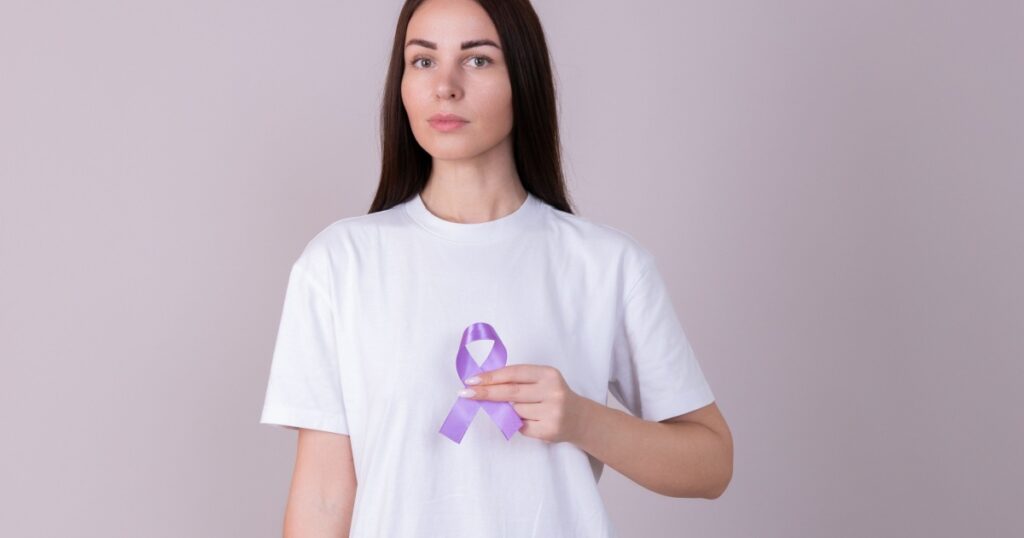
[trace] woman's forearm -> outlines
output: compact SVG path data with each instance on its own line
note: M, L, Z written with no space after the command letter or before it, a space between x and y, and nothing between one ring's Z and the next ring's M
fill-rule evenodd
M584 397L586 407L585 420L578 436L573 442L586 452L647 489L665 495L675 497L696 497L714 499L721 495L731 478L731 454L725 441L715 432L702 424L691 422L662 423L644 420Z
M350 531L352 504L348 502L340 502L329 504L315 497L299 497L293 496L288 500L284 521L284 538L330 537L348 537Z

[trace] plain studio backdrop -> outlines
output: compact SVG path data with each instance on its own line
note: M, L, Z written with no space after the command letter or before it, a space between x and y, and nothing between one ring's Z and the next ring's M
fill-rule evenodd
M676 308L735 438L735 471L730 487L720 499L673 499L648 492L606 466L599 488L623 537L901 537L1020 536L1024 531L1024 411L1024 106L1024 5L1019 1L735 1L715 2L538 0L555 67L568 185L580 215L627 231L654 252ZM0 453L0 536L278 537L295 449L296 434L258 423L289 266L312 235L338 218L366 213L379 176L378 109L399 2L284 1L38 2L5 0L0 5L0 406L4 430Z

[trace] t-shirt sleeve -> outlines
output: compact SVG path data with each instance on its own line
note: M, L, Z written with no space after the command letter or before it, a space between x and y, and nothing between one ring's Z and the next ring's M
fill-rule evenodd
M627 290L623 305L622 321L613 354L609 385L609 391L635 416L652 421L659 421L686 413L708 405L714 401L714 396L681 325L664 281L652 258L648 253L635 283Z
M343 398L334 325L335 310L326 289L300 261L292 266L285 294L283 309L276 339L260 422L290 428L306 428L342 434L349 434Z

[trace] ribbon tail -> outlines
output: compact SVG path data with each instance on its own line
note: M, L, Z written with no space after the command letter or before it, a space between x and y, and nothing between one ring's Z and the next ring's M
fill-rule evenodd
M465 399L460 397L453 405L439 432L459 445L473 419L479 406L477 401Z
M513 435L523 426L523 422L515 410L511 403L485 400L481 400L480 404L499 428L507 440L510 440Z

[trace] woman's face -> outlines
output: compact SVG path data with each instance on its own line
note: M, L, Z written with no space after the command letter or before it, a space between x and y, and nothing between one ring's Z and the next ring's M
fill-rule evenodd
M408 24L405 51L405 64L401 87L402 97L416 141L436 159L457 160L478 156L497 146L508 138L513 126L513 116L511 86L496 28L484 9L472 0L427 0L415 11ZM456 128L429 121L435 114L453 114L465 119L466 123L455 123Z

